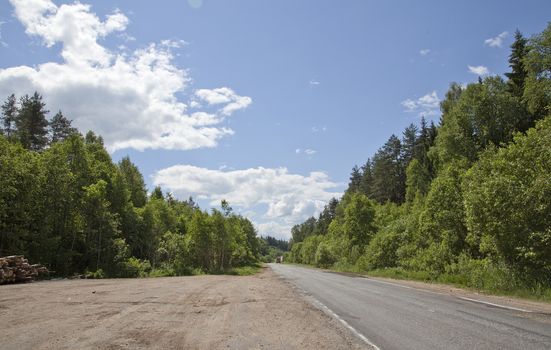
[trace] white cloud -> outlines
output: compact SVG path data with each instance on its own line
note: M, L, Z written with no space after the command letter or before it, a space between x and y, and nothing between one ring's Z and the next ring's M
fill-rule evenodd
M318 81L314 80L310 80L309 83L311 85L319 85L322 84Z
M313 215L317 215L331 198L340 197L341 193L333 190L340 184L332 182L324 172L312 172L307 176L289 173L286 168L253 168L229 171L213 170L187 165L177 165L158 171L153 177L153 183L169 190L181 198L187 198L191 196L208 199L212 205L218 205L222 199L228 200L233 207L244 211L251 210L258 211L259 204L266 207L259 215L258 225L263 231L267 227L285 227L286 232L278 232L282 235L290 235L288 230L293 225L301 222ZM264 231L259 233L274 233Z
M16 18L24 25L27 34L39 37L48 48L60 42L62 63L48 62L31 67L21 66L0 69L0 97L13 93L20 95L38 91L42 93L48 106L53 109L61 109L81 131L93 130L102 135L110 151L126 148L143 149L177 149L184 150L205 147L215 147L221 137L233 134L232 130L222 125L224 119L235 111L247 107L252 101L250 97L239 96L232 91L230 98L213 113L199 112L188 114L186 103L176 96L186 88L190 80L186 70L174 65L172 51L186 44L182 41L166 40L158 44L153 43L133 52L115 51L101 45L98 41L113 33L125 34L129 19L118 10L102 20L91 11L89 5L76 2L59 6L48 0L11 0Z
M196 96L211 105L226 104L223 108L218 111L223 114L229 116L234 112L238 110L243 109L247 107L252 103L252 99L250 97L237 95L232 89L225 87L214 89L200 89L195 92Z
M419 116L432 116L437 115L440 103L440 99L435 91L430 92L425 95L415 100L411 99L407 99L401 102L401 105L404 107L406 112L413 112L418 113Z
M307 149L303 152L306 154L310 156L315 154L316 152L317 154L317 151L312 149Z
M487 67L483 66L472 66L468 65L468 69L470 73L480 76L488 75L489 73L489 71Z
M429 49L421 49L419 52L420 55L423 56L429 55L428 54L432 51Z
M299 148L298 147L295 151L296 154L300 154L301 153L301 149Z
M268 222L258 223L256 222L254 223L260 236L271 236L280 239L289 240L291 237L291 230L294 224L281 223L281 222L270 221ZM250 214L246 216L250 219Z
M507 37L509 33L506 30L495 37L487 39L483 42L487 45L491 47L502 47L503 40Z

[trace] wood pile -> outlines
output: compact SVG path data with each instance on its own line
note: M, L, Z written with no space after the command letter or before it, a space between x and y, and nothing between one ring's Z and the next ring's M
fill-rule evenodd
M48 269L45 267L38 264L29 264L28 260L23 257L25 256L9 256L5 257L0 257L0 284L27 282L31 281L40 275L48 274Z

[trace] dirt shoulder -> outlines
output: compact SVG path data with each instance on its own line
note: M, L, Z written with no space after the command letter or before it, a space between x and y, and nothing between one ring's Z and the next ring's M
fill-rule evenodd
M359 349L365 346L339 323L308 303L286 282L281 279L267 267L261 273L251 276L205 276L139 279L75 280L39 282L30 284L0 286L0 336L2 349L223 349Z

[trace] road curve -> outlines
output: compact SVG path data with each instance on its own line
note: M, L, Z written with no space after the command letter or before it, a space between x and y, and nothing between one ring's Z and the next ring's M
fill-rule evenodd
M295 285L319 303L324 305L361 335L377 347L384 350L405 349L551 349L551 315L532 313L511 309L505 309L492 305L479 303L449 295L432 292L363 277L356 277L319 270L283 264L270 264L271 268L278 274Z

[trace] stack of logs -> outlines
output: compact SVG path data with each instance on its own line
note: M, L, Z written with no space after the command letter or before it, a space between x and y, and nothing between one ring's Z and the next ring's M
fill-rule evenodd
M0 284L24 282L28 282L39 276L39 275L48 274L48 269L45 267L38 264L31 265L23 256L17 255L19 256L14 256L0 257Z

